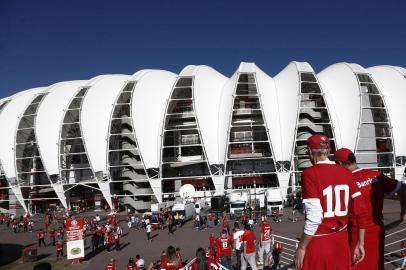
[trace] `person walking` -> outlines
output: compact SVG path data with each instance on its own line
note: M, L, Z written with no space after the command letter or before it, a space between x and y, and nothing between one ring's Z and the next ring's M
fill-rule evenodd
M254 232L251 229L250 225L247 222L245 225L245 230L241 237L241 241L242 241L244 247L243 252L241 256L241 270L246 270L248 262L252 270L257 270L256 259L255 260L256 250L256 236Z
M218 255L220 258L220 263L226 268L230 270L232 270L231 259L232 243L232 239L229 235L228 237L227 228L225 227L224 226L221 235L216 241L216 245L218 253Z
M149 223L150 224L146 225L146 229L147 239L149 242L152 242L151 231L152 233L152 225Z
M64 244L62 240L58 240L58 242L56 243L56 247L57 253L56 258L58 261L60 255L62 259L63 258L63 254Z
M348 270L351 266L351 258L356 262L362 261L365 255L364 246L364 236L365 232L364 227L366 215L366 211L361 198L361 194L355 184L353 176L349 171L341 167L328 159L330 151L330 139L326 136L321 134L317 134L309 137L307 141L308 147L308 154L313 166L305 169L302 175L302 194L306 215L304 228L302 236L295 254L295 265L298 270L329 270L333 264L335 270ZM348 239L347 226L350 208L360 223L359 231L360 237L354 252L354 256L351 256L349 246Z
M53 229L52 228L49 232L50 239L53 247L54 246L55 246L56 241L55 234L55 230Z
M384 270L384 229L382 209L385 195L391 196L397 193L400 199L401 213L406 213L406 190L402 182L388 177L376 170L364 169L358 167L354 153L350 150L346 148L340 148L335 154L337 164L351 172L354 177L355 183L360 190L362 194L361 198L365 205L367 210L365 229L365 259L354 266L354 270L366 270L375 269ZM350 242L351 250L354 250L358 241L358 232L359 226L355 217L351 213L349 222ZM406 214L400 217L402 221L406 221Z
M40 248L42 243L45 247L46 246L45 241L45 231L44 233L43 229L40 229L37 233L38 245Z
M241 255L243 250L243 246L241 240L241 236L243 235L244 231L240 229L239 223L235 221L234 225L233 242L234 240L233 245L237 261L236 269L239 270L241 267Z
M267 222L266 218L265 218L261 225L260 234L260 245L258 257L259 257L259 264L263 264L264 253L265 251L265 255L270 251L271 243L272 228L270 224Z

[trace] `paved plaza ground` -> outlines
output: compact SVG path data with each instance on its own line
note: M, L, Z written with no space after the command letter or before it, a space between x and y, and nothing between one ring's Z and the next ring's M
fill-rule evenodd
M121 241L121 250L108 253L105 249L96 254L91 254L91 241L90 237L86 237L86 258L82 263L73 265L65 260L56 261L56 251L55 247L49 245L49 237L46 237L47 247L38 248L39 261L34 263L21 263L21 253L22 247L26 246L37 247L36 233L14 233L4 225L0 226L0 269L32 269L34 265L40 262L48 262L52 264L54 269L88 269L95 270L102 269L110 258L115 258L119 269L125 269L127 263L129 258L139 254L145 259L146 265L159 259L160 253L170 245L181 248L182 256L184 260L193 258L197 247L208 247L208 242L209 234L213 232L216 236L220 233L221 225L197 232L191 221L175 231L174 235L168 235L167 229L163 230L154 231L153 235L154 237L152 242L148 242L145 231L141 230L128 229L124 220L124 216L120 216L120 224L124 230L124 235ZM299 238L302 230L304 217L301 215L298 216L298 222L293 223L290 219L291 209L286 209L283 221L279 223L271 222L274 234L290 238ZM385 217L385 223L388 227L387 234L404 229L406 229L406 225L403 224L399 225L395 221L399 219L399 201L385 200L385 205L384 209ZM387 243L397 241L406 238L406 230L401 233L388 238ZM397 243L386 248L386 252L393 251L399 249L401 244ZM42 217L37 216L35 226L36 230L43 226ZM400 253L397 252L387 259L393 260L400 257ZM387 265L386 269L395 269L399 264ZM258 235L259 229L257 225L254 230ZM87 213L87 215L92 215L96 213ZM231 226L233 221L229 221Z

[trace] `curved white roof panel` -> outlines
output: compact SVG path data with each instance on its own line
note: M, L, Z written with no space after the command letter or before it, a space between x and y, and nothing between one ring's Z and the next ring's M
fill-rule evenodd
M16 95L3 110L0 116L0 127L2 128L2 132L0 132L0 160L7 178L12 178L16 177L16 173L14 155L15 135L19 121L20 117L23 113L26 108L35 96L35 95L40 93L47 88L41 87L39 88L34 88L27 91L21 92ZM4 132L5 128L8 132Z
M345 147L353 150L355 149L361 110L360 103L360 94L358 81L354 72L355 71L365 73L365 69L361 68L357 65L351 65L344 63L340 63L329 66L317 75L325 93L326 100L329 105L334 104L334 108L330 110L331 117L335 128L335 134L337 141L336 149L337 148Z
M64 111L68 105L71 99L82 86L86 84L87 81L71 81L56 86L45 96L38 109L36 121L36 135L43 163L49 175L58 174L59 170L58 158L59 152L58 145L59 143L60 129L64 114Z
M254 67L259 95L260 95L261 106L266 123L269 130L268 133L270 137L271 146L273 151L275 162L280 160L284 160L283 143L281 132L281 128L278 101L278 95L275 83L273 79L265 73L258 67L254 64L252 64Z
M97 172L106 170L107 148L107 143L109 131L108 130L114 103L120 91L130 76L126 75L107 75L91 81L89 85L90 87L83 101L81 113L81 126L85 145L90 162L95 173Z
M377 66L366 69L372 76L379 89L383 95L391 122L394 139L395 150L396 156L406 156L406 129L404 113L405 114L406 86L406 70L398 67L386 66Z
M144 70L132 75L131 80L137 81L133 94L132 107L134 127L139 149L146 169L159 167L159 158L160 154L162 125L166 104L176 79L176 74L170 72L158 70Z
M208 66L186 66L178 76L194 76L194 100L196 116L197 118L203 143L209 164L222 164L224 159L219 157L219 144L224 144L225 142L220 142L217 130L219 124L220 118L225 118L229 116L220 113L222 90L228 80L229 79Z
M299 99L300 89L300 80L298 70L298 65L294 62L292 62L273 78L276 84L278 103L278 110L276 113L280 119L280 139L273 145L279 145L281 156L280 161L290 160L295 140L295 134L297 119ZM299 66L308 72L309 68L307 65L303 64Z

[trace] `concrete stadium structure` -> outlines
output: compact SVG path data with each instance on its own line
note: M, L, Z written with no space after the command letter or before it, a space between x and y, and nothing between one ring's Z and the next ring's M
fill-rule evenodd
M193 197L204 198L236 190L248 190L253 194L262 194L267 188L280 188L283 196L300 186L300 173L311 164L306 154L306 139L312 134L323 133L331 137L332 157L336 148L345 147L352 149L363 167L378 169L399 179L405 178L406 148L406 129L403 119L403 104L406 99L406 69L392 66L379 66L366 69L356 64L340 63L329 66L317 75L308 63L292 62L272 79L253 63L241 63L230 79L207 66L187 66L179 74L158 70L141 70L132 75L103 75L84 81L61 82L50 86L30 89L0 100L0 209L20 210L36 212L58 205L68 208L77 207L116 207L120 203L141 212L149 210L151 202L172 200L179 196L180 186L192 184L196 191Z

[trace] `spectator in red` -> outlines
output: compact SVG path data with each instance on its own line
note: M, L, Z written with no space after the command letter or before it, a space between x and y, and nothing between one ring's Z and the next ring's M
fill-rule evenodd
M56 242L56 247L57 253L56 258L59 259L59 255L60 255L62 259L63 257L63 252L64 244L62 240L58 240L57 244Z
M28 219L29 218L25 217L23 219L23 231L26 232L28 231Z
M107 252L110 252L111 250L112 244L113 246L114 240L113 235L106 232L105 237L106 238L105 241L106 239Z
M113 233L113 239L115 246L115 250L118 251L119 251L120 247L120 235L119 237L118 233Z
M241 268L242 270L246 270L247 265L247 261L250 265L252 270L257 270L256 262L255 258L256 250L256 236L254 232L253 233L250 226L247 222L245 225L245 231L243 235L241 237L241 241L243 242L244 248L242 255L241 262Z
M41 243L45 246L46 246L45 242L44 238L45 240L45 231L44 233L43 229L41 229L37 232L38 246L41 247Z
M271 225L267 222L266 217L261 224L260 235L260 239L259 258L259 264L263 264L263 259L264 253L265 251L265 255L269 253L267 252L270 252L271 240L272 229Z
M228 234L230 230L229 229L228 221L226 212L223 212L222 228L225 229L227 229Z
M17 221L15 218L12 222L12 228L15 234L16 232L17 234Z
M166 260L167 258L165 250L164 252L163 250L160 257L160 261Z
M198 248L196 252L196 260L192 263L191 268L191 270L215 270L219 269L219 265L216 262L211 256L207 257L206 254L205 250L202 248Z
M209 237L209 246L213 248L215 247L215 243L216 241L214 235L214 233L211 233Z
M273 264L271 268L271 270L275 270L279 267L280 255L283 251L283 247L281 243L276 241L274 244L272 254Z
M183 264L183 260L182 260L180 248L178 248L180 247L176 248L176 257L178 261L178 265L181 267L185 266Z
M56 241L55 234L55 230L53 229L51 229L49 233L50 239L53 247L54 246L55 246Z
M63 240L63 231L62 227L59 227L59 229L56 233L56 236L58 240Z
M216 245L220 259L220 263L226 268L230 270L232 270L231 259L232 242L233 242L232 238L227 235L227 231L228 230L224 229L223 230L220 237L216 240Z
M137 263L135 263L133 258L130 258L128 263L127 266L127 270L138 270L138 268L136 264Z
M180 269L180 266L178 264L178 262L176 256L176 251L174 247L173 246L169 246L167 249L166 253L167 255L167 259L163 261L161 261L160 269L163 270L176 270Z
M404 269L406 265L406 242L404 241L402 241L401 244L401 249L402 247L401 253L403 257L403 260L402 265L400 269Z
M115 263L115 259L111 258L113 259L110 259L110 261L104 268L104 270L117 270L117 267Z

